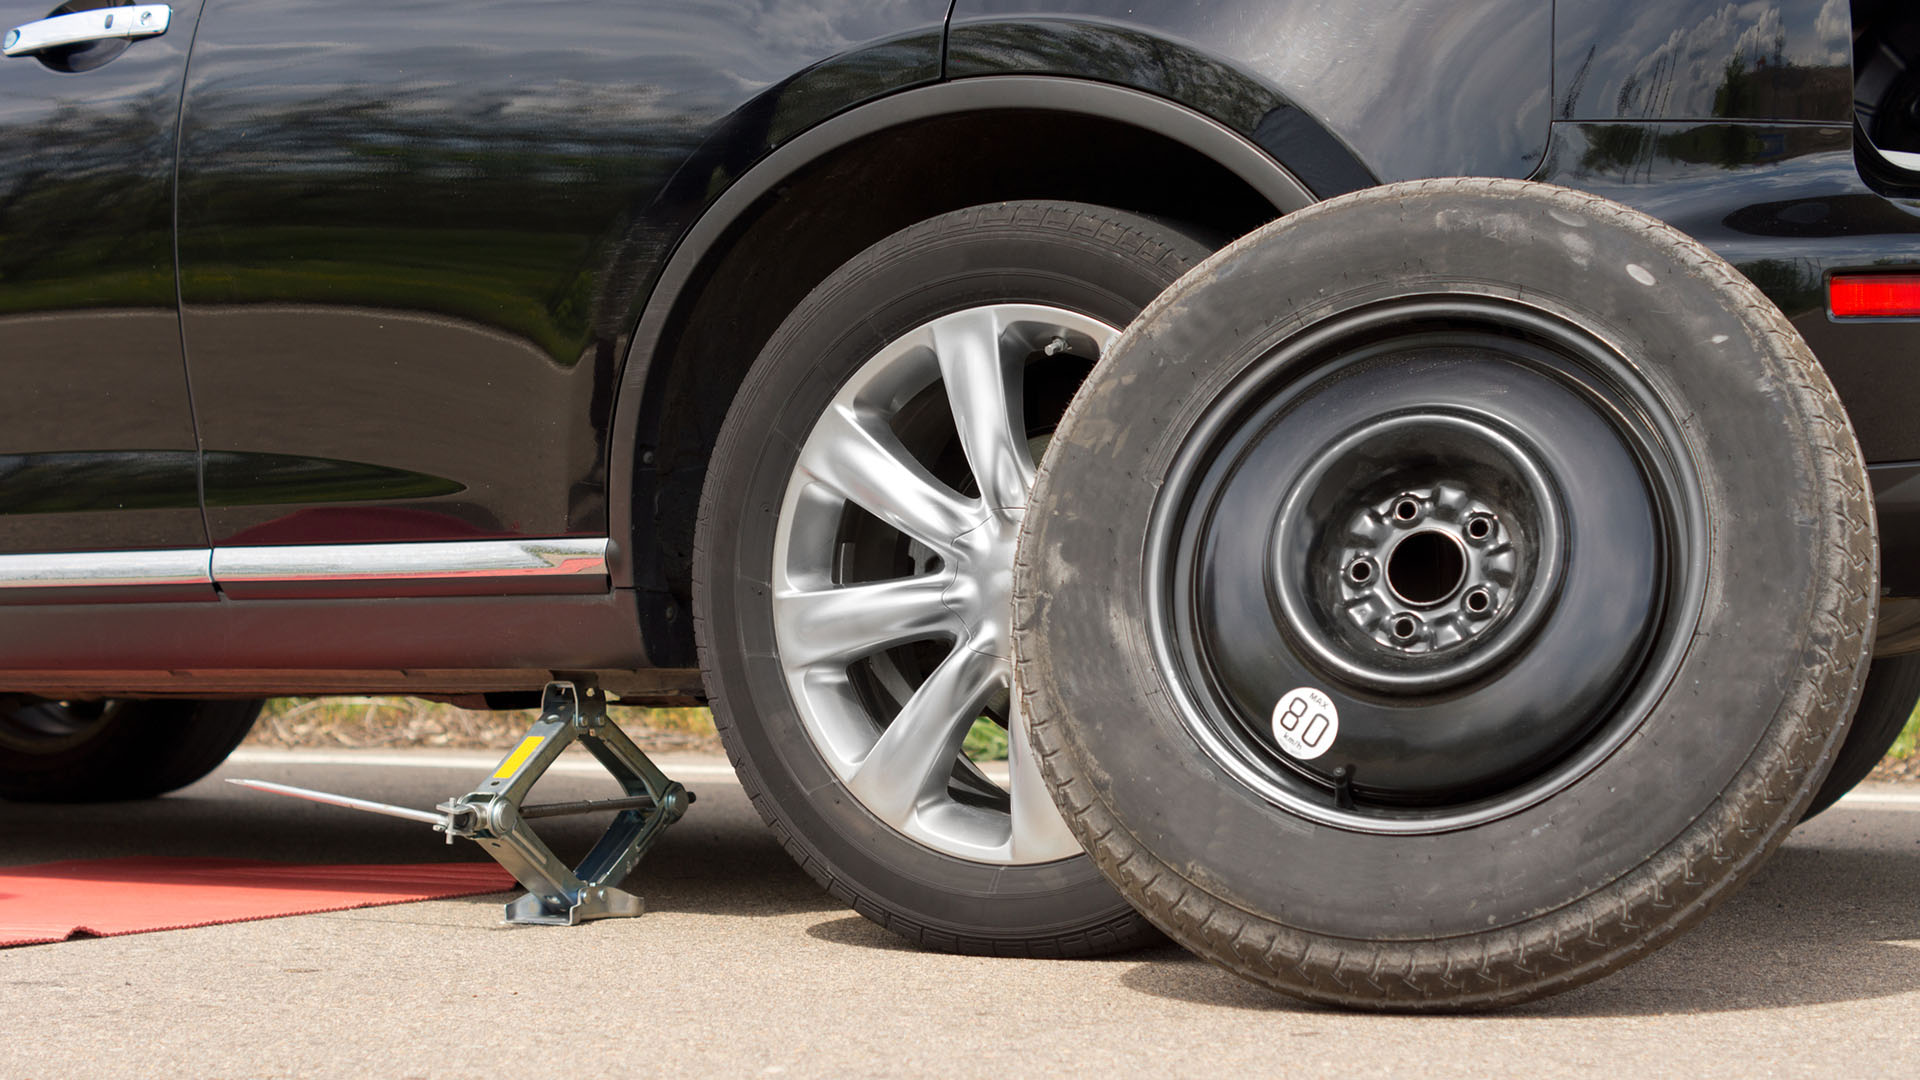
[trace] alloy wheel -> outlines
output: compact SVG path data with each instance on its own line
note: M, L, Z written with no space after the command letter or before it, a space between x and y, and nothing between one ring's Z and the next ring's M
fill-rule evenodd
M1046 432L1027 405L1034 374L1051 370L1066 375L1067 391L1119 333L1115 326L1049 305L1000 304L970 308L930 321L886 345L843 386L804 442L786 493L774 545L772 600L779 663L806 732L818 753L865 808L892 829L944 854L979 862L1027 866L1080 854L1038 775L1011 691L1011 587L1016 541ZM968 731L984 715L1006 724L1009 746L1005 787L991 779L961 752Z

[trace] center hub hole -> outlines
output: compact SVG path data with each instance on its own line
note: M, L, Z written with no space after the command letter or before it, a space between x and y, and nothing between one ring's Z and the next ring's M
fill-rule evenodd
M1406 537L1394 549L1387 561L1386 572L1388 583L1395 594L1409 604L1424 605L1436 603L1453 594L1463 583L1466 570L1465 552L1458 541L1446 533L1435 530L1422 530Z

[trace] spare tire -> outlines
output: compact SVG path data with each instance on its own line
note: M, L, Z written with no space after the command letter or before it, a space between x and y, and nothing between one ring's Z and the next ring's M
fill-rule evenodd
M1658 221L1598 197L1533 183L1462 179L1387 186L1313 206L1236 242L1165 292L1101 361L1062 421L1028 507L1016 568L1016 676L1033 742L1055 799L1096 863L1149 919L1186 947L1269 987L1333 1005L1406 1010L1471 1008L1525 1001L1603 976L1672 939L1745 881L1800 817L1838 747L1865 671L1876 598L1876 532L1859 449L1830 383L1781 313L1723 260Z

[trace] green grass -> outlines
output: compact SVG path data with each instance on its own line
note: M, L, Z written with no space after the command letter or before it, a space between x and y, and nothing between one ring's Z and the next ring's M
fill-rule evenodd
M274 746L372 747L509 748L533 721L534 710L480 711L400 696L346 696L314 698L277 698L267 701L249 741ZM711 744L716 735L710 711L704 708L639 708L614 706L609 714L639 742L676 750ZM1009 747L1006 730L989 718L975 721L964 742L964 752L975 762L1005 761Z
M983 717L975 721L963 744L963 752L975 762L1006 760L1008 751L1008 739L1006 730L993 720Z
M314 698L279 698L268 700L249 740L264 745L367 747L420 746L451 748L504 748L513 746L534 719L536 710L478 711L406 697L358 696ZM715 734L710 712L704 708L636 708L615 706L609 714L638 741L677 749L711 740Z
M1913 756L1920 747L1920 704L1918 704L1886 756L1888 759L1903 761Z

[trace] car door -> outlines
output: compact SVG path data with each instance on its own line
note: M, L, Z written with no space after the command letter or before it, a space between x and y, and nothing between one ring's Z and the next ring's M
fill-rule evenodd
M0 64L0 282L0 393L8 405L0 432L0 602L46 596L49 585L120 588L144 583L148 598L211 595L198 490L196 444L179 332L172 231L172 191L178 103L200 2L106 8L102 0L76 0L55 9L51 0L0 0L0 34L11 28ZM96 39L58 44L78 32ZM56 595L76 599L84 594L63 588Z
M232 596L306 594L313 576L274 548L344 548L325 557L342 577L388 578L394 544L415 544L404 569L413 590L441 570L462 590L498 587L513 569L469 564L469 558L525 560L529 540L582 542L533 555L535 571L592 563L591 540L607 536L606 443L613 391L635 317L661 261L698 210L780 136L864 97L937 76L945 0L881 0L875 3L553 0L344 0L323 4L212 0L185 95L179 211L184 333L207 454L207 499L217 578ZM836 67L835 56L885 38L864 66Z

